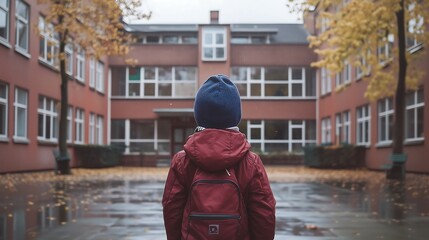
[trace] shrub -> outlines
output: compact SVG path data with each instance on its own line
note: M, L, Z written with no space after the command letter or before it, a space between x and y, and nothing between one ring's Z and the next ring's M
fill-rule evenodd
M117 166L119 163L123 150L116 146L102 145L75 145L74 148L80 166L86 168L97 168Z
M363 167L365 160L365 147L361 146L348 145L319 146L308 146L304 147L304 164L309 167L322 168L354 168Z

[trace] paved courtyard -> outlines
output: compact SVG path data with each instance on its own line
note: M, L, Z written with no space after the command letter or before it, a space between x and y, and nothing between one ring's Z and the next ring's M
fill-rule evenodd
M74 169L71 176L56 176L49 172L44 172L0 175L0 240L19 239L86 239L102 240L107 239L166 239L163 225L161 201L164 184L168 168L124 168L120 167L96 170ZM418 240L429 239L429 175L408 174L405 183L385 180L384 173L364 170L319 170L300 167L266 167L277 202L276 240L287 239L317 240L330 239L389 239L396 240L409 239Z

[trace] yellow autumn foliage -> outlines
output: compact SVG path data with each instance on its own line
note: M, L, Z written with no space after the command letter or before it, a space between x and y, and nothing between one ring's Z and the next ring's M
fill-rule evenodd
M311 65L319 68L324 67L333 73L341 71L344 61L348 61L354 66L358 66L366 73L370 73L370 77L365 77L369 82L366 95L371 101L386 96L392 96L395 92L398 79L398 52L395 46L397 39L397 21L395 12L401 9L400 0L312 0L296 1L290 0L289 5L295 4L294 8L309 13L317 12L318 17L323 20L318 21L318 35L308 37L311 46L319 56L319 60ZM405 22L410 23L406 27L408 39L415 39L420 46L426 46L429 42L429 35L426 27L429 23L429 1L413 0L404 0ZM424 73L412 64L419 58L420 54L410 51L406 51L408 66L406 80L407 89L416 89ZM392 50L387 54L379 54L379 48L387 45ZM326 24L322 30L321 24ZM361 60L367 65L364 67Z

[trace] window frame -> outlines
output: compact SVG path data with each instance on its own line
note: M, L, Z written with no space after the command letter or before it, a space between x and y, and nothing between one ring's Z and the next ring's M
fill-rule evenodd
M95 121L96 117L95 113L91 112L90 111L89 118L89 140L88 144L95 144Z
M366 146L370 146L371 142L371 106L368 104L356 108L356 145Z
M16 24L15 33L15 47L18 52L23 52L21 53L28 54L29 52L29 47L30 41L29 37L30 21L31 18L30 13L30 6L25 2L21 0L17 0L16 2L15 15L15 21L16 19L15 26ZM19 23L23 24L26 28L25 34L24 38L26 38L26 42L25 47L20 46L21 38L19 37L19 33L18 29ZM20 16L18 10L20 6L19 7L20 4L25 7L26 7L26 19L24 16Z
M205 27L202 31L202 44L201 59L204 61L226 61L228 52L227 51L227 33L226 28L222 27ZM222 34L222 43L216 43L216 38L217 34ZM223 53L223 57L218 57L216 51L218 49L223 49L224 55ZM206 49L210 49L212 53L212 57L209 57L205 56L205 51ZM212 41L211 43L207 43L206 41L208 37L210 34Z
M389 122L389 118L394 116L393 102L393 98L386 98L379 100L377 103L377 108L378 134L377 138L378 144L388 144L392 143L392 138L389 139L389 134L390 136L392 135ZM382 135L382 127L381 129L382 123L384 124L385 128L385 133L383 137ZM381 106L384 105L384 111L381 111Z
M95 133L95 143L99 145L103 145L104 143L103 137L104 137L103 131L104 121L104 117L102 115L98 115L96 116Z
M38 24L39 30L39 60L53 67L58 68L59 66L58 61L56 55L58 54L59 50L59 43L58 36L54 31L54 27L52 23L48 23L46 22L44 17L40 15L39 16L39 26ZM40 45L42 40L44 42L43 46L43 53L41 53Z
M76 107L75 110L75 144L84 144L85 142L85 113L84 109Z
M59 116L56 108L57 102L57 101L51 98L44 96L40 95L39 98L38 116L42 115L43 119L43 125L42 136L41 136L39 131L37 138L39 141L43 141L54 142L57 140L58 136L58 127L59 121L58 123ZM48 118L50 119L49 123L49 132L48 133L46 127ZM40 103L41 99L43 101L42 106L44 108L40 108ZM40 122L38 122L38 128L40 128ZM46 135L49 133L50 137ZM48 105L50 105L49 109Z
M14 140L27 140L28 138L28 98L29 96L28 91L17 87L15 90L14 111L14 137L13 135ZM24 111L24 126L19 126L20 119L19 116L18 112L20 109ZM25 98L25 103L21 103L18 101L19 97L20 94L24 94ZM24 131L24 135L19 135L18 133L20 128L22 127Z
M331 117L325 117L321 119L321 143L324 144L331 144L332 142L332 128Z
M80 47L79 46L77 51L76 58L76 75L75 77L79 82L84 83L85 83L85 51Z
M104 93L104 63L100 61L96 61L95 64L95 88L98 92L103 93Z
M423 120L418 118L418 110L422 108L423 110L423 119L424 117L424 108L425 104L424 99L424 93L423 89L419 89L408 94L408 97L410 94L413 98L414 103L410 104L406 104L406 108L405 111L406 111L405 118L405 141L409 142L412 141L420 141L424 140L424 135L421 137L419 137L418 129L418 125L419 121L422 121L423 126L424 124L424 118ZM409 128L408 130L409 125L408 112L411 112L414 116L414 123L413 136L411 137L408 136ZM424 101L419 102L419 93L423 94L421 99Z
M9 46L10 30L10 0L6 0L6 5L4 6L0 5L0 11L3 11L5 14L5 36L1 36L0 34L0 43L4 44L8 46Z
M9 85L5 83L1 82L0 81L0 85L3 85L5 90L5 97L0 97L0 105L4 105L4 121L3 126L0 126L0 129L3 129L4 133L0 132L0 139L3 140L7 140L8 134L8 128L9 120L8 122L9 104L8 100L9 96Z

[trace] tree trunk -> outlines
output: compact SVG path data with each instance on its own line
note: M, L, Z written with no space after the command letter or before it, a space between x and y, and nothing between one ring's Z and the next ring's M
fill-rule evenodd
M405 116L405 105L406 83L407 60L406 57L406 33L405 28L404 5L404 0L400 0L401 9L396 12L397 24L398 52L398 56L399 66L397 87L396 89L394 107L395 112L394 113L393 136L393 140L392 155L398 155L403 154L403 147L405 126L404 122ZM398 179L403 179L405 171L404 168L405 162L399 163L394 162L391 171L390 169L391 178Z
M60 113L59 122L59 138L58 136L59 155L56 160L57 168L57 172L60 174L70 174L70 168L69 164L70 160L67 150L67 126L68 104L68 78L66 72L65 51L65 47L67 40L67 30L59 33L59 54L58 58L60 63L60 70L61 84L60 88L61 92ZM61 14L58 18L58 24L62 25L63 21L63 17Z

